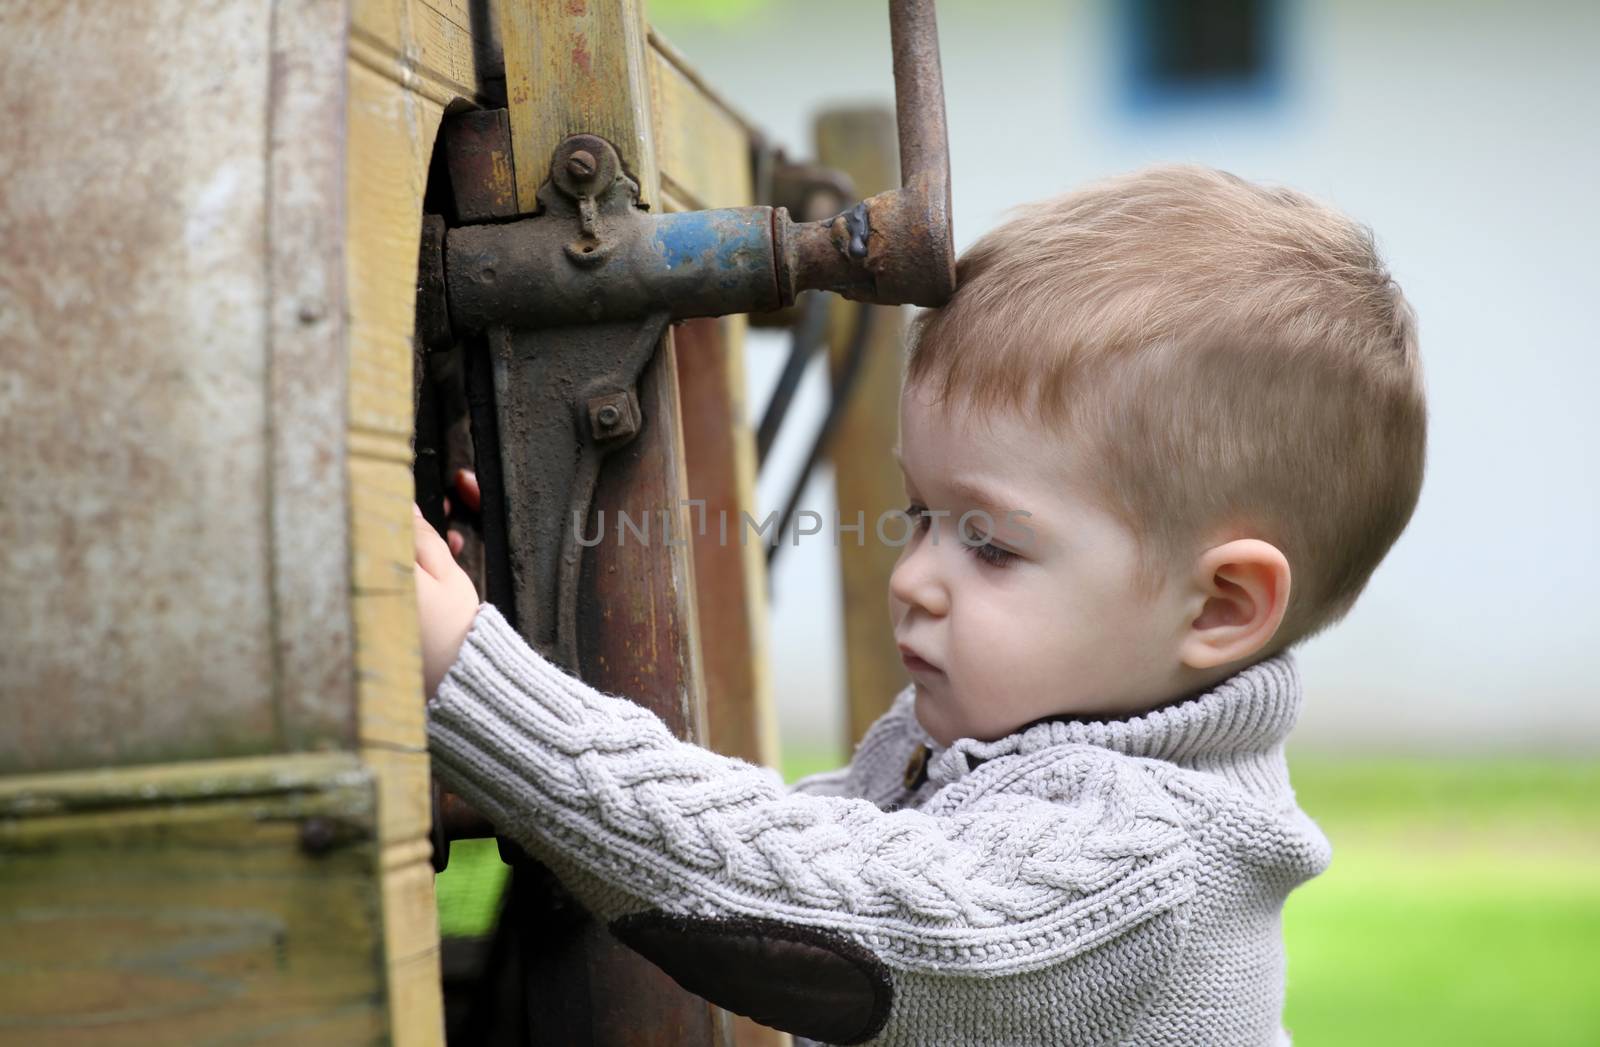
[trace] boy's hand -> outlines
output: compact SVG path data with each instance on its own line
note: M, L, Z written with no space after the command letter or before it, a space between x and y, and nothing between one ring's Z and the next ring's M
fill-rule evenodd
M450 549L414 504L414 543L415 573L426 698L431 699L456 657L476 615L480 601L472 581L456 562Z
M473 469L458 469L455 476L454 488L463 506L470 512L474 514L481 512L481 495L480 486ZM463 532L452 525L446 533L446 540L451 552L459 558L462 554L465 543ZM444 500L445 513L449 517L451 504L450 498L446 496Z

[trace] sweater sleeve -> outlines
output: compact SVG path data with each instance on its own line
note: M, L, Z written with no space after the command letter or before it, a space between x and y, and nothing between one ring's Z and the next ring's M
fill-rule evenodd
M681 931L729 920L759 931L763 942L789 937L802 949L837 942L855 971L891 983L911 973L989 978L1040 971L1133 930L1185 902L1191 888L1185 831L1125 767L1087 745L1063 752L1043 776L1010 760L994 760L949 789L938 815L919 810L885 811L867 799L835 795L833 784L792 793L774 772L678 740L648 709L600 692L552 664L526 645L491 605L485 604L429 709L429 744L438 777L554 870L587 907L616 928L631 915L667 914ZM684 984L720 1003L718 996L651 956ZM879 1029L889 1017L882 999L866 1024ZM1038 778L1044 794L1016 787Z

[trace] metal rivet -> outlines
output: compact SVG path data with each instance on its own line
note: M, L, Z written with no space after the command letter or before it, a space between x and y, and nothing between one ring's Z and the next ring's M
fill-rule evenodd
M302 851L311 856L319 856L325 854L332 849L336 841L336 830L332 821L324 817L311 817L302 823L300 833L300 844Z

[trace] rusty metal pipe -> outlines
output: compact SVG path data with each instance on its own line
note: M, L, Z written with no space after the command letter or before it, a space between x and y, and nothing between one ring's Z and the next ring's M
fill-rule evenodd
M955 263L951 215L948 139L934 0L890 0L890 14L902 187L871 197L829 221L792 224L781 208L777 220L779 244L788 252L780 273L786 300L802 289L830 290L852 299L883 304L943 305L955 290Z
M954 293L955 281L948 133L934 0L891 0L891 34L896 92L897 125L904 200L903 217L909 222L898 247L908 257L904 271L894 273L887 291L892 294L904 287L899 299L919 305L940 306Z
M466 330L503 326L526 329L631 320L662 311L677 319L776 309L780 304L773 245L771 207L751 207L652 215L630 208L617 210L596 241L575 240L570 229L557 219L541 216L506 224L466 226L449 230L445 260L451 317Z
M920 189L925 185L946 217L949 213L950 178L948 136L934 0L891 0L891 41L896 92L896 111L902 185Z

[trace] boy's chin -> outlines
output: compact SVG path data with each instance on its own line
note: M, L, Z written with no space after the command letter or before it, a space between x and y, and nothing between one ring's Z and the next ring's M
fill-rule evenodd
M913 709L919 725L939 746L946 747L959 738L964 736L958 724L952 723L941 707L941 698L932 694L923 683L914 683L915 693Z

